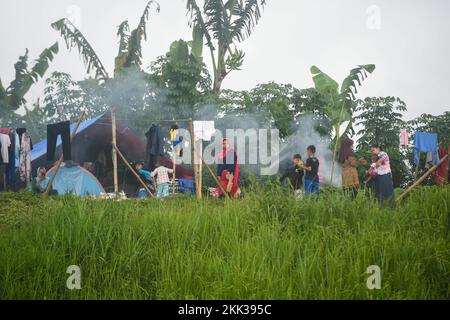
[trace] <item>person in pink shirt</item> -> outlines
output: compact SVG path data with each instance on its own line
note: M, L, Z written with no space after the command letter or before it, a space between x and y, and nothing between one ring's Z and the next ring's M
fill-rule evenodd
M373 144L371 147L371 152L373 156L377 156L378 160L372 164L373 167L376 171L376 176L374 176L374 187L375 195L379 202L383 204L387 201L392 200L394 191L393 188L393 183L392 174L391 170L389 157L387 153L383 151L381 147L377 144Z

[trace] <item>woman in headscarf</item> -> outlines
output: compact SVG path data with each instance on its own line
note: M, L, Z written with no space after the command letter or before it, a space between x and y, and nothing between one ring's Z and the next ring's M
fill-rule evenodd
M223 170L220 177L219 182L222 188L219 187L215 188L211 188L209 189L211 196L216 197L224 197L225 195L223 191L224 191L228 194L230 198L235 199L239 198L241 191L238 185L235 181L233 173L232 173L225 169L226 170Z
M233 149L228 139L223 139L222 146L222 151L218 157L217 175L220 179L224 170L227 170L228 172L233 174L234 180L234 184L238 185L240 168L239 168L237 152Z
M342 184L343 188L351 193L353 198L356 198L357 190L360 185L357 168L360 165L364 165L367 163L365 159L361 157L358 161L352 148L353 144L353 140L349 138L345 138L342 142L341 147L339 154L339 159L343 166L342 173Z

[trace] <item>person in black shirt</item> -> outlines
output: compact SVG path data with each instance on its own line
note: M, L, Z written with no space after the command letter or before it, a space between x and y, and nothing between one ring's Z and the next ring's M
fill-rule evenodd
M306 162L305 169L306 172L305 177L305 192L307 196L313 193L317 196L319 195L319 179L318 175L319 165L319 160L315 156L316 148L312 145L307 148L308 158Z
M300 155L296 154L297 155L294 155L292 160L293 164L291 167L287 168L285 172L281 178L281 182L282 182L287 178L294 191L296 191L302 189L303 187L304 165Z

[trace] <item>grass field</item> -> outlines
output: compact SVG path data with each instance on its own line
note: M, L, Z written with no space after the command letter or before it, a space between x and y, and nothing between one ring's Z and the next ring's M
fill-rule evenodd
M450 188L419 188L397 209L382 208L362 195L352 202L338 192L323 193L319 201L296 201L279 186L266 186L247 190L245 198L239 202L207 200L199 203L192 199L149 200L144 202L130 201L121 202L79 199L70 197L44 199L26 194L0 194L0 299L446 299L450 298L450 237L449 232ZM381 269L382 288L370 291L365 284L369 275L365 272L370 265L378 265ZM77 264L81 269L81 290L68 290L66 268Z

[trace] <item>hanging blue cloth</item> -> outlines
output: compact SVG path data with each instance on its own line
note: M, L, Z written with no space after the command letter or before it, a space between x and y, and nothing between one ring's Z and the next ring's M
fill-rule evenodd
M414 159L416 164L418 164L420 160L419 152L424 152L428 153L429 152L433 153L433 162L437 165L439 161L438 148L438 135L435 133L416 132L414 135Z

